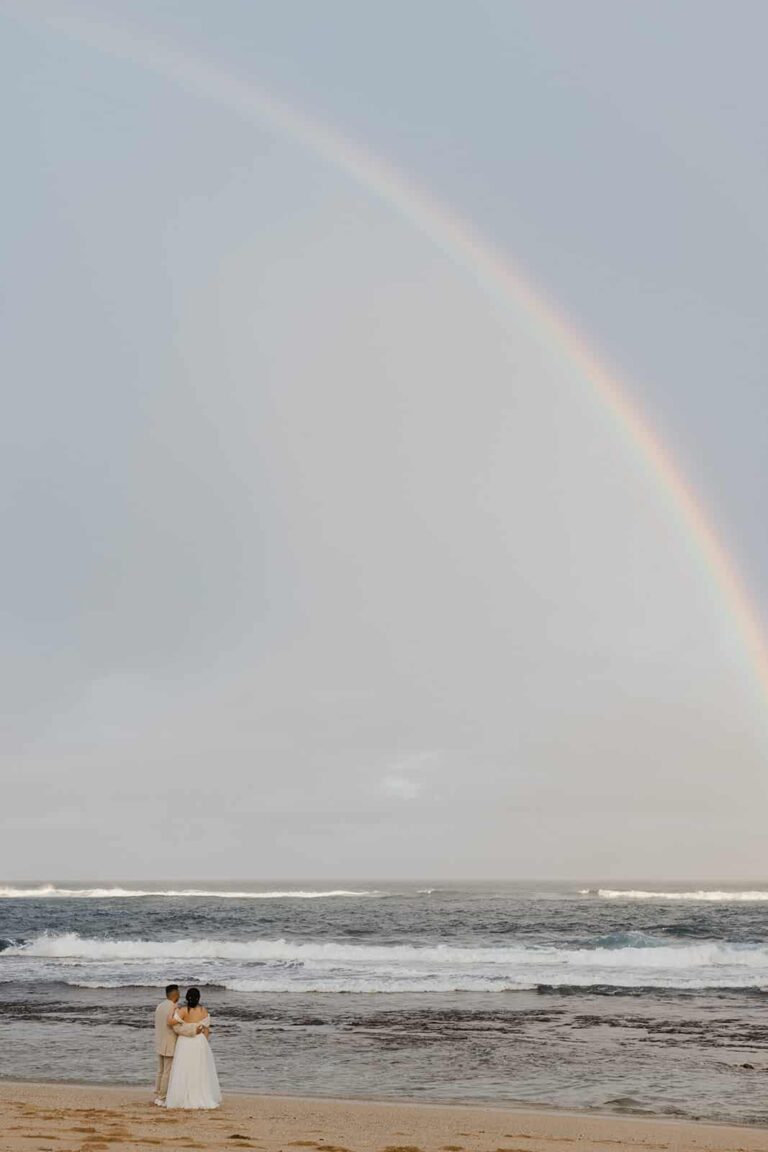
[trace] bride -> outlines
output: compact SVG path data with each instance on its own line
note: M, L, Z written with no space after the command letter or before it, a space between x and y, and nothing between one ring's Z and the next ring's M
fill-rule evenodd
M213 1109L219 1106L222 1098L214 1058L208 1040L211 1023L209 1013L200 1003L200 991L196 988L189 988L186 994L186 1008L175 1010L169 1018L169 1025L172 1029L180 1024L193 1024L198 1026L195 1036L178 1035L166 1097L166 1109Z

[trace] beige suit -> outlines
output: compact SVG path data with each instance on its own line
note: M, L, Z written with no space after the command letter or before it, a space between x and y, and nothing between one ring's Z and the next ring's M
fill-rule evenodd
M195 1036L197 1031L197 1024L177 1024L173 1028L169 1025L168 1021L175 1008L174 1003L166 998L158 1006L155 1011L155 1044L158 1062L156 1084L156 1098L164 1100L166 1096L172 1062L178 1035Z

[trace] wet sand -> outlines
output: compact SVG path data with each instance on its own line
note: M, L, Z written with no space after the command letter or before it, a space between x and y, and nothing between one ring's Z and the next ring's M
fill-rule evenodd
M718 1126L691 1122L454 1105L234 1095L227 1096L221 1109L214 1112L165 1112L152 1105L150 1092L130 1088L49 1084L22 1084L0 1083L0 1148L5 1152L95 1152L117 1148L129 1152L194 1148L206 1152L240 1148L274 1152L305 1149L309 1152L597 1152L622 1152L623 1148L711 1152L768 1152L768 1129Z

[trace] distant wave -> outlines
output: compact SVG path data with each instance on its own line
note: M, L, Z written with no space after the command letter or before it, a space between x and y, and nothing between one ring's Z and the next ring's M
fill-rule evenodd
M706 902L768 902L768 890L676 890L657 891L643 890L621 890L600 888L600 889L581 889L578 894L597 896L603 899L616 900L677 901Z
M202 889L165 889L143 890L114 887L108 888L60 888L49 884L30 888L0 886L0 899L38 899L43 898L78 899L99 899L157 897L181 898L196 897L230 899L312 899L338 897L379 897L387 893L373 890L286 890L264 891L237 891Z
M191 937L161 940L87 938L72 933L42 935L23 943L8 946L0 957L0 979L54 979L89 987L162 984L168 971L243 992L509 991L548 985L678 988L756 988L768 985L768 945L707 941L691 944L670 944L659 938L634 934L602 938L591 946L558 948L550 946L479 946L391 944L358 944L317 940L299 941L280 939L223 940Z

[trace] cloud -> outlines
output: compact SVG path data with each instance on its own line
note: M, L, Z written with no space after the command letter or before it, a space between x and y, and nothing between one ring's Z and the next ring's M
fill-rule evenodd
M413 800L422 794L427 784L425 774L432 770L438 753L429 751L408 754L399 757L388 765L386 773L379 782L380 791L388 796L403 800Z

